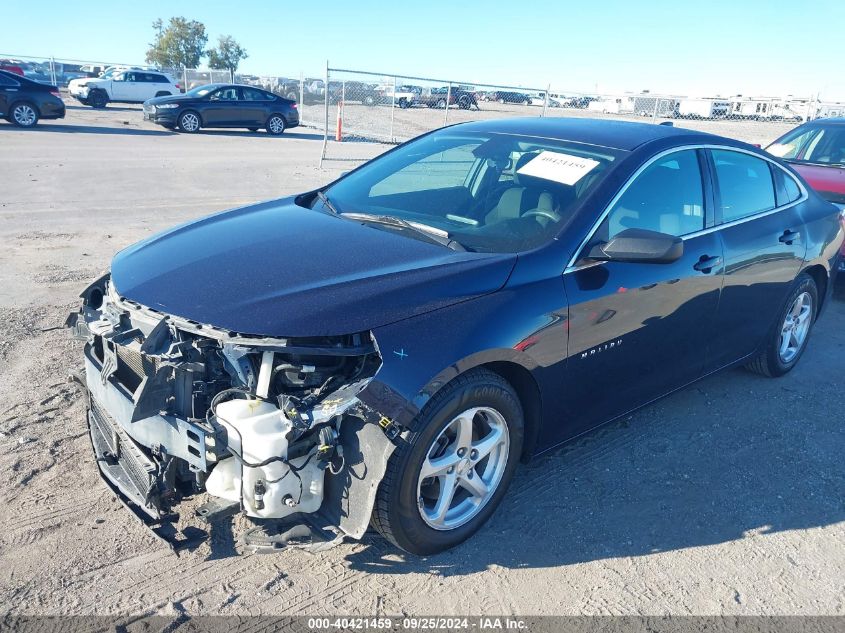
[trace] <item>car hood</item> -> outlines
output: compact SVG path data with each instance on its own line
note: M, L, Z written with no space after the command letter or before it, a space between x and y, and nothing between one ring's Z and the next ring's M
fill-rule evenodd
M791 166L803 177L812 188L825 198L833 202L845 203L845 167L814 165L790 162Z
M302 337L346 334L370 329L496 291L506 283L516 261L516 255L459 252L387 230L300 207L290 198L228 211L180 226L140 242L116 254L112 264L112 283L120 296L161 312L245 334L279 337Z
M174 95L169 95L148 99L144 104L157 105L165 103L184 102L195 100L197 98L184 94L178 94Z

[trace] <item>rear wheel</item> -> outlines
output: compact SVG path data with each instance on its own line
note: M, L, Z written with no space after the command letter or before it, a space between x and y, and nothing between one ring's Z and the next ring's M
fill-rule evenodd
M521 453L523 440L523 413L518 399L509 383L493 372L477 369L457 378L435 395L417 419L413 427L391 456L385 476L379 486L372 521L377 530L395 545L411 553L425 555L441 552L464 541L479 529L495 510L509 485Z
M23 128L33 128L37 123L39 118L39 114L37 109L34 105L27 102L14 103L9 112L9 119L15 126Z
M281 135L285 130L286 126L284 118L278 114L274 114L269 117L266 126L267 132L272 135Z
M409 108L411 104L410 103L405 97L399 99L398 103L400 107L400 108L404 109Z
M198 114L192 111L186 111L181 114L178 119L179 127L183 132L190 133L195 133L200 130L201 124L200 119Z
M436 107L439 109L444 109L446 106L446 100L444 99L439 99L436 103Z
M815 282L810 275L803 273L797 278L795 286L774 328L769 334L764 347L760 354L746 366L750 370L769 377L779 377L789 372L797 363L806 347L818 309L818 290Z

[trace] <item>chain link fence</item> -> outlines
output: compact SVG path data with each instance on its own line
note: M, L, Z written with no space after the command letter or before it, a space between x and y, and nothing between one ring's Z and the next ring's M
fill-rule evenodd
M216 70L154 68L147 65L0 53L0 68L64 89L74 79L95 77L129 67L160 71L170 75L183 91L211 83L235 82L259 87L297 102L301 124L322 131L324 139L320 160L358 160L363 153L354 149L352 142L398 143L451 123L507 117L585 117L673 124L765 145L798 123L824 117L845 116L845 103L821 100L816 96L688 96L643 92L593 93L556 89L553 85L527 87L349 69L332 68L328 62L323 73L311 74L287 69L279 74L255 75Z

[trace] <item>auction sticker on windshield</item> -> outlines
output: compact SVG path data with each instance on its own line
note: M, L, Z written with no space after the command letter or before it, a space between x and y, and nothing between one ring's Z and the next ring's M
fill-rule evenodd
M516 171L519 174L536 177L568 185L574 185L600 163L596 160L558 152L548 151L540 151L537 156Z

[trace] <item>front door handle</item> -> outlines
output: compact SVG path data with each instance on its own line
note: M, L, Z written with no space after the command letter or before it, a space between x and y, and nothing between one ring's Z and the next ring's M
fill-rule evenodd
M693 267L694 269L703 273L708 274L712 271L712 269L718 266L722 263L722 258L718 256L711 257L707 255L702 255L698 262Z
M792 245L794 241L800 239L800 234L801 233L787 229L779 238L779 242L784 243L788 245Z

